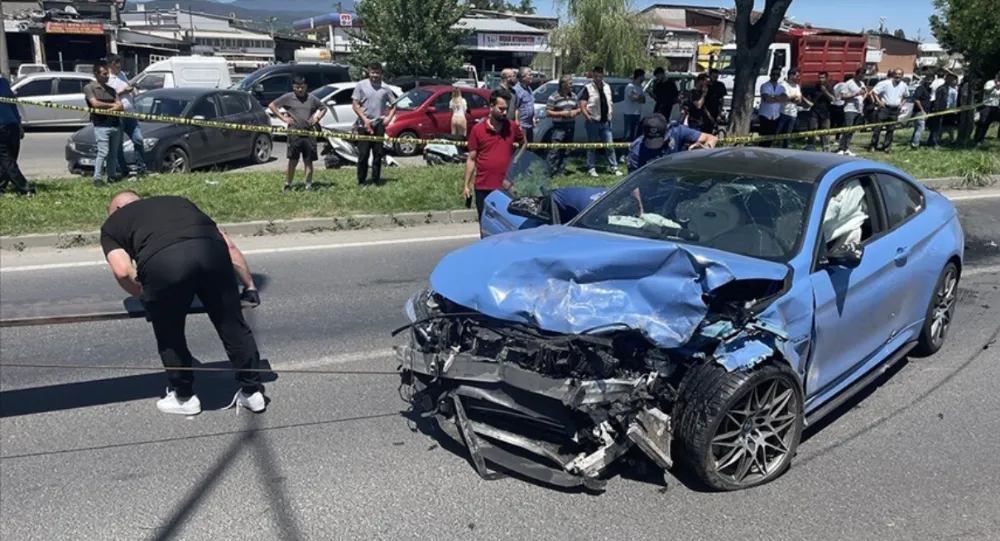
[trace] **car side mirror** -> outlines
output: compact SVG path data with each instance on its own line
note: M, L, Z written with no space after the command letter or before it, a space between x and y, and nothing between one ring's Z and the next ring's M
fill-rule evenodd
M264 88L262 84L257 84L253 85L252 90L255 93L262 93L264 92Z
M508 204L507 210L510 214L521 217L540 221L547 224L552 224L552 218L551 209L547 208L546 202L550 202L552 198L545 196L540 197L532 196L527 196L514 199Z
M837 266L850 269L857 268L860 264L863 256L864 250L862 245L858 243L845 245L838 248L827 253L824 266Z

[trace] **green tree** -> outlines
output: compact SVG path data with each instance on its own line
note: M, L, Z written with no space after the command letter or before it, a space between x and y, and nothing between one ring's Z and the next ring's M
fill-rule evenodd
M356 4L357 20L362 28L349 31L354 51L350 61L356 68L362 68L373 62L384 62L384 70L388 76L404 76L409 75L448 78L453 77L463 64L462 42L472 31L468 28L453 28L466 15L468 7L457 0L364 0Z
M519 13L528 14L536 14L536 8L535 8L532 0L521 0L519 4L512 10Z
M766 0L761 16L755 22L751 23L751 16L754 6L754 0L735 0L736 8L736 21L735 34L737 49L733 61L735 70L730 125L730 133L734 135L744 135L749 132L757 77L766 60L769 47L773 42L792 0Z
M901 39L906 39L906 35L904 30L902 29L896 29L893 34L894 37Z
M588 71L597 65L603 67L607 75L630 76L634 69L647 66L650 60L646 47L650 24L643 14L634 9L633 0L555 0L565 9L567 22L552 32L550 38L552 48L562 51L562 71L567 73Z

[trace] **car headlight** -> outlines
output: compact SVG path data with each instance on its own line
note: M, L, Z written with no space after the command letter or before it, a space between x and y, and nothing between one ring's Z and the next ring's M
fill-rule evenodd
M154 148L158 141L158 138L144 138L143 143L144 151L147 152L151 151Z
M77 150L76 145L74 140L71 136L67 141L67 145L70 150L74 152Z

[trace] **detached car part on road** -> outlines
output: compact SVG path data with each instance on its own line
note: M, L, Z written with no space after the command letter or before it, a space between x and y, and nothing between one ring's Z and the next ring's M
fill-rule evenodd
M789 468L805 426L823 416L908 353L933 354L942 346L952 317L963 260L964 235L951 202L889 165L834 155L774 149L736 148L691 151L660 159L633 173L564 225L549 225L549 215L532 215L534 227L493 235L444 257L430 277L431 286L407 303L409 342L396 348L414 412L434 420L444 433L466 446L480 475L490 479L489 463L551 485L602 490L613 464L627 454L647 459L665 471L680 462L713 490L738 490L770 482Z

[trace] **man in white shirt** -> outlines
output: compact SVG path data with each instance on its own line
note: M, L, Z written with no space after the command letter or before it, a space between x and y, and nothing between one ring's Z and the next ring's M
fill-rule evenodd
M844 127L844 112L843 110L845 102L841 96L841 91L844 85L851 76L848 74L844 76L844 80L834 85L833 90L834 100L831 105L831 127L835 128Z
M860 79L863 74L863 69L858 69L854 75L850 75L841 88L839 96L844 100L844 127L851 127L861 123L863 119L863 103L864 97L867 91ZM853 131L842 134L838 154L843 155L854 155L849 149L850 143L854 135Z
M889 78L878 83L872 91L872 96L878 109L876 122L880 123L898 120L901 106L910 95L908 86L902 82L903 73L901 69L896 69L889 72ZM895 124L886 127L886 136L882 150L889 154L895 129ZM877 149L882 128L877 127L873 130L871 142L868 148L869 152L873 152Z
M780 68L776 68L771 71L769 80L760 87L761 102L758 108L759 132L761 136L777 135L782 107L788 100L784 86L778 82L782 73ZM763 147L772 147L772 141L763 141L759 144Z
M799 83L799 78L800 70L797 68L791 68L786 79L782 84L785 90L788 101L782 104L777 133L781 134L794 132L798 118L798 114L800 107L806 108L812 105L803 95ZM788 148L790 140L785 138L782 142L782 148Z
M646 73L641 69L636 69L633 74L632 82L627 85L625 89L625 99L623 105L621 106L625 128L624 132L628 141L632 141L637 137L642 109L646 101L646 97L642 87Z
M124 144L127 139L132 142L136 165L136 173L141 176L146 174L147 168L145 159L143 137L137 120L133 118L121 118L122 142L116 153L119 171L123 173L128 171L124 148ZM134 88L128 84L128 78L121 69L121 57L115 53L107 57L106 62L108 63L110 76L107 84L116 91L125 112L135 112L134 105L135 93Z
M976 130L974 140L974 144L982 144L985 140L986 134L990 126L994 122L1000 122L1000 71L998 71L992 80L987 81L984 86L984 107L980 112L980 118ZM998 138L1000 138L1000 130L998 130Z

